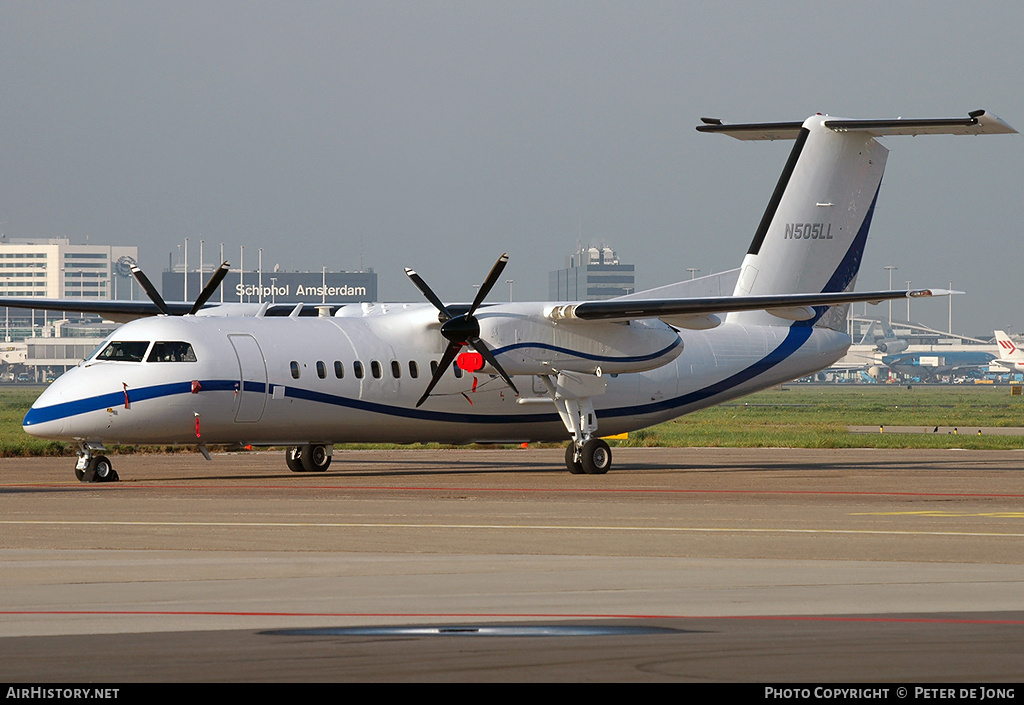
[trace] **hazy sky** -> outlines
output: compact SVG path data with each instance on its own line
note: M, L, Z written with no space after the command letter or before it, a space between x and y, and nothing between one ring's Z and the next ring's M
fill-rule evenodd
M501 1L339 2L192 1L69 2L5 0L0 8L0 229L9 237L67 236L71 241L138 245L142 267L155 279L187 236L193 265L202 239L211 266L222 242L235 267L241 245L250 267L262 246L264 267L305 270L375 268L384 300L421 300L402 270L413 266L445 300L468 300L499 254L508 251L516 300L546 299L548 276L578 244L607 244L636 266L639 289L687 278L687 266L709 273L739 265L788 154L790 143L746 143L694 131L702 115L734 121L799 120L817 111L847 117L949 117L983 107L1024 131L1024 4L1008 2L613 2ZM1024 135L1005 136L889 138L891 153L858 287L886 288L891 264L894 286L953 286L968 293L953 300L954 329L990 336L994 326L1024 332L1021 289L1024 284ZM944 328L948 309L945 300L913 303L912 318ZM491 299L508 298L504 282Z

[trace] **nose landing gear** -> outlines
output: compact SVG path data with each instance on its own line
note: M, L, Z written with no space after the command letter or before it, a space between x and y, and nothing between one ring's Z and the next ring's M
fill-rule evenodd
M76 478L81 482L115 482L119 480L119 476L113 468L111 461L104 455L93 455L94 450L105 450L102 446L94 448L82 443L78 452L78 459L75 469Z

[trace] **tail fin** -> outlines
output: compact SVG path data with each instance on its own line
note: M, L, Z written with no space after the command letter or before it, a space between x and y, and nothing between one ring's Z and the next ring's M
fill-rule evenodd
M875 329L876 321L872 319L868 327L868 328L863 335L859 343L860 345L873 344L875 340L874 327Z
M1004 331L994 330L996 340L999 347L999 359L1017 362L1024 362L1024 350L1020 349Z
M987 134L1015 132L1008 124L982 111L975 111L966 118L913 120L846 120L817 115L799 123L728 125L706 118L699 131L724 133L739 139L795 139L795 144L741 266L734 296L744 296L795 293L840 292L852 290L859 270L888 152L874 137L908 134ZM796 325L821 325L845 331L846 306L819 309L817 318ZM780 318L762 311L730 314L729 321L775 325L784 324Z

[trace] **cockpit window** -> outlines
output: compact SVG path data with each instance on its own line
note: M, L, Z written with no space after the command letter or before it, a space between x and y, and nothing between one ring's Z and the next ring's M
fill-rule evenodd
M186 342L165 342L157 341L153 346L152 350L147 358L147 362L195 362L196 358L192 346Z
M138 362L142 361L149 346L149 341L111 341L96 357L97 360Z

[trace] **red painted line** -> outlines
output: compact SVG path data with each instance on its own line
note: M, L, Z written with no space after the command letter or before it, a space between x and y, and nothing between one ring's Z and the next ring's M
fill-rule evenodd
M458 486L448 487L408 486L267 485L225 485L149 484L133 482L99 485L85 485L75 482L63 484L0 484L0 488L21 488L30 489L47 488L72 489L82 491L107 491L141 489L169 489L178 490L201 489L221 490L258 489L269 490L314 491L376 491L453 492L584 494L706 494L772 495L790 496L794 495L872 497L941 497L964 498L1007 498L1024 499L1024 493L968 493L936 492L871 492L816 490L727 490L703 489L604 488L513 488Z
M401 613L373 612L360 613L340 612L262 612L240 611L158 611L136 610L17 610L13 611L0 611L0 616L184 616L231 617L358 618L393 618L414 619L431 618L440 619L463 618L491 619L520 618L547 619L647 619L698 620L737 620L877 623L963 624L968 625L1024 625L1024 620L908 617L880 617L789 615L699 615L631 614L542 613L430 613L408 612Z

